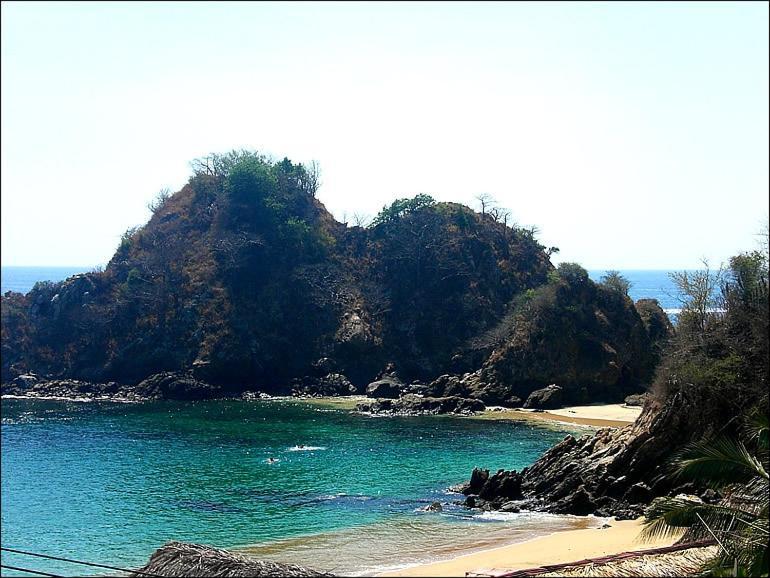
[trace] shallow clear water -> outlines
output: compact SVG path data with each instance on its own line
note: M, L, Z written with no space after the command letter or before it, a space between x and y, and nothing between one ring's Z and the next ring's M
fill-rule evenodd
M445 544L446 548L483 544L565 528L574 522L543 516L495 516L472 514L451 502L460 497L443 491L451 484L466 481L473 466L521 469L566 435L562 426L449 417L375 418L304 402L286 400L124 404L2 399L2 546L133 567L143 564L152 551L169 540L183 540L231 548L260 544L264 556L318 566L322 562L353 572L424 558L431 543ZM73 574L71 565L37 561L31 568ZM446 505L442 514L429 514L418 510L435 499ZM368 536L376 536L380 555L364 556ZM3 554L3 563L23 566L21 557ZM334 560L328 557L329 547L340 548ZM483 527L475 543L468 533Z

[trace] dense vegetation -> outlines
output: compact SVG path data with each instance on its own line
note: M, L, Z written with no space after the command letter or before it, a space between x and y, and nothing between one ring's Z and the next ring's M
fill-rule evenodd
M670 399L683 396L690 399L694 415L690 432L691 441L674 454L671 463L673 470L667 477L672 480L688 480L700 487L706 486L716 491L713 501L703 501L688 495L657 499L646 512L649 534L656 535L687 527L692 538L716 538L720 543L720 552L711 569L717 575L767 576L770 569L768 510L768 473L770 466L768 459L768 363L770 359L768 311L768 254L764 251L754 251L733 257L727 270L704 270L694 273L681 273L674 276L684 300L676 338L666 356L655 390L659 403L664 404Z
M491 362L489 376L504 388L515 388L519 395L557 380L575 388L597 375L605 376L602 383L616 397L650 380L650 343L644 322L623 290L591 282L579 266L562 266L557 274L549 259L551 252L537 242L533 230L507 225L507 213L485 209L480 213L458 204L437 202L426 194L399 200L384 208L368 227L349 227L336 221L317 199L318 170L285 160L275 161L247 150L197 159L190 182L175 194L162 193L152 205L153 215L145 226L127 231L107 268L57 283L38 284L28 295L8 294L2 298L2 381L31 370L45 376L134 383L161 371L191 370L197 378L231 389L285 390L294 379L343 374L358 386L368 383L390 363L404 380L431 380L443 373L476 371L495 349L517 350L516 371ZM534 350L517 338L520 317L525 319ZM536 368L521 369L528 359L551 351ZM599 335L613 327L622 328L609 339ZM577 337L576 346L566 344L570 335Z

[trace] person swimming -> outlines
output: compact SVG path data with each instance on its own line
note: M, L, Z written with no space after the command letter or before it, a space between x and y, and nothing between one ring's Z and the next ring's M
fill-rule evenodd
M300 449L304 449L305 447L305 445L303 444L298 444L297 448Z
M271 464L276 462L279 461L275 458L271 456L272 457L268 457L267 462L267 463Z

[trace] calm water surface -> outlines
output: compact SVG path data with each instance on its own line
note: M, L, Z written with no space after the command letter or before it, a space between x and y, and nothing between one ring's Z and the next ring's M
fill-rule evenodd
M2 399L2 546L133 567L142 564L153 550L172 539L233 548L250 548L261 555L352 573L435 557L427 548L458 549L526 538L585 522L541 515L473 514L451 503L460 497L444 492L448 485L466 480L473 466L521 469L565 435L564 427L449 417L374 418L303 402L287 400L125 404ZM34 568L55 572L74 572L68 564L35 562ZM446 507L441 514L421 512L420 508L436 500ZM22 566L20 558L3 554L4 563Z

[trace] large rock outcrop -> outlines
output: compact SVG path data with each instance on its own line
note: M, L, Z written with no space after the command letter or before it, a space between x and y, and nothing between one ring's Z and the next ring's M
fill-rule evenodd
M717 405L697 393L681 391L671 395L663 405L649 397L642 413L635 423L622 428L603 428L594 433L576 438L570 435L547 451L531 466L523 469L520 473L508 472L506 476L519 476L521 493L519 505L525 508L550 512L580 515L592 514L630 519L640 516L653 497L668 494L705 492L706 488L698 488L689 483L679 483L670 475L669 460L673 452L691 440L699 439L713 431ZM509 501L506 494L488 489L483 499L472 504L476 507L486 505L494 509ZM468 488L478 487L483 473L473 472L470 484L459 489L468 494Z
M425 195L395 201L366 229L336 222L314 195L304 168L285 159L276 163L258 155L236 153L205 162L182 190L159 203L147 225L127 231L106 269L73 277L61 283L39 283L27 295L9 294L2 297L2 382L31 371L47 378L137 384L157 373L176 372L229 393L256 389L269 393L351 393L342 376L358 391L375 380L381 368L392 361L405 386L398 393L419 392L432 397L465 397L489 405L520 405L532 391L556 382L568 402L612 398L637 392L649 375L654 355L651 338L630 299L585 281L576 282L555 271L543 246L525 229L511 227L456 203L437 203ZM330 360L326 370L315 366L320 359Z

